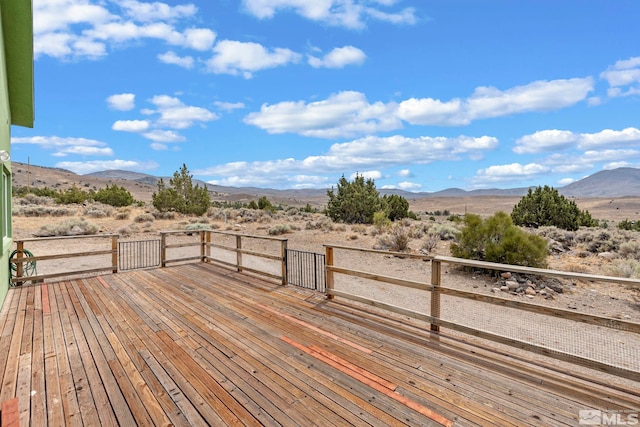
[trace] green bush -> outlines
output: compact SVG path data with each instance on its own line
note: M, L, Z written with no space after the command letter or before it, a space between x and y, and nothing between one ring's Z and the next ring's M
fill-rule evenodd
M519 202L513 209L511 216L514 224L521 226L537 228L543 226L554 226L567 230L577 230L580 226L593 227L598 225L598 221L593 219L587 210L581 211L574 202L559 194L557 190L551 187L545 185L544 187L537 187L535 190L529 189L527 194Z
M626 219L620 222L619 222L617 227L620 229L624 230L635 231L640 231L640 221L631 221Z
M189 172L185 163L180 170L175 172L169 183L171 187L167 188L163 179L159 180L157 186L158 190L152 194L152 204L160 212L174 211L184 214L201 216L207 212L211 204L209 193L206 187L193 186L192 177Z
M373 223L376 228L377 228L380 233L391 225L391 221L385 211L379 211L374 213L373 219Z
M467 214L464 218L465 225L461 231L457 242L451 245L451 252L454 257L507 264L542 268L546 266L547 248L547 243L542 237L527 233L514 225L509 215L503 212L499 212L483 221L480 216L473 214Z
M59 193L55 190L47 187L40 188L32 187L12 187L12 193L14 196L21 197L28 196L26 195L31 194L42 197L49 197L54 198Z
M106 188L98 190L93 197L94 200L102 203L116 207L121 207L133 205L134 199L131 193L123 187L120 187L115 184L111 186L107 185Z
M393 194L391 195L384 195L381 200L381 204L383 209L387 214L389 220L394 221L405 218L409 217L409 204L407 200L403 197L398 195Z
M366 179L361 175L357 175L353 182L349 182L343 175L339 181L337 187L337 194L333 189L326 191L329 199L326 211L327 215L335 222L342 222L350 224L372 224L374 213L380 210L381 206L379 194L372 179Z
M78 188L74 185L66 190L61 190L56 193L54 197L55 201L60 204L79 204L83 203L90 198L90 194L87 192Z

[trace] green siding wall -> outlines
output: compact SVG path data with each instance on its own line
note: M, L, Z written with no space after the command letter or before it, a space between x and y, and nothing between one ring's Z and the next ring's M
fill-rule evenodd
M0 20L0 150L10 151L10 127L11 119L7 79L7 71L2 24L2 20ZM0 306L4 300L9 288L9 269L8 262L12 247L11 230L7 230L2 232L0 252ZM1 223L4 223L11 214L10 193L6 198L0 197ZM11 174L10 163L4 165L0 165L5 179L9 179L8 185L9 191L11 187ZM0 182L0 185L6 185L5 182Z

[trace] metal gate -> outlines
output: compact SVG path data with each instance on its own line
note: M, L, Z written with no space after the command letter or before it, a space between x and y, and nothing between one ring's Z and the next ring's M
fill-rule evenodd
M154 239L154 240L118 242L118 257L119 271L130 270L154 267L158 267L161 262L161 239Z
M287 280L289 284L305 288L312 289L325 293L326 288L325 265L325 255L316 253L287 249L286 256Z

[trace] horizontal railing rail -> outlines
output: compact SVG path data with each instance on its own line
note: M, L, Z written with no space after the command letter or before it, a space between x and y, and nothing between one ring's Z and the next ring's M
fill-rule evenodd
M19 239L15 240L16 245L15 256L11 259L11 263L15 265L15 274L12 275L11 284L20 285L27 281L41 281L46 279L103 272L109 272L116 273L118 268L118 257L117 250L118 234L101 234L99 235L50 237ZM54 273L44 274L25 275L25 264L41 261L60 260L75 260L86 257L98 256L101 255L111 255L109 264L104 266L89 268L81 268L73 267L67 271ZM57 247L64 247L66 242L85 239L106 240L110 248L101 250L92 250L80 252L59 253L49 255L25 256L31 252L24 246L30 244L40 244L43 242L55 242ZM64 265L62 262L57 265ZM73 266L72 262L68 265Z
M507 307L521 311L588 325L627 332L640 336L640 323L547 306L528 302L508 299L485 294L442 286L442 263L502 272L520 273L536 276L556 277L579 280L620 284L635 289L640 289L640 280L581 273L574 273L485 262L441 256L428 257L431 262L431 283L415 281L336 266L336 249L363 252L362 249L336 245L325 245L326 253L326 262L327 298L339 297L366 305L382 309L429 323L431 332L438 334L442 327L485 339L594 369L640 382L640 371L623 366L614 365L569 352L557 350L544 345L529 342L445 319L441 314L444 307L442 296L447 295L489 305ZM428 310L423 311L399 306L337 289L335 283L335 274L366 279L427 292L430 299ZM389 253L383 251L365 250L371 253ZM640 347L633 350L640 356ZM402 253L393 254L400 257L407 255Z
M166 266L171 263L199 260L203 262L212 262L235 268L238 272L245 271L279 280L282 284L286 284L286 257L287 239L270 236L260 236L213 230L185 230L183 231L165 231L160 233L162 243L161 266ZM250 266L243 262L243 255L277 261L280 265L279 274L271 273L262 269ZM278 254L269 253L243 248L243 243L249 240L265 241L278 243ZM167 250L173 248L183 248L186 247L200 247L199 255L180 258L168 258ZM233 263L211 255L212 248L230 252L235 254ZM198 242L169 243L169 238L176 235L198 236ZM211 241L214 236L231 237L234 244L225 244Z

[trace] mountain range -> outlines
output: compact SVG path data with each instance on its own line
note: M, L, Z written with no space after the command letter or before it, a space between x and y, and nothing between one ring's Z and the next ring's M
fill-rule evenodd
M26 185L58 187L74 184L87 187L96 186L100 188L106 183L119 181L120 185L146 192L155 190L159 177L147 174L122 170L109 170L79 175L64 169L43 167L14 162L12 166L14 185ZM578 198L602 198L631 196L640 197L640 169L625 167L609 170L604 170L562 187L556 187L560 193L567 197ZM233 199L240 199L248 197L263 196L280 199L298 200L326 198L326 189L287 189L283 190L252 187L228 187L209 184L199 180L194 180L194 184L205 185L211 191L218 194L229 196ZM513 196L522 196L527 193L528 187L504 189L484 189L468 190L452 188L434 192L409 192L397 189L379 189L381 194L397 194L409 199L415 199L431 197ZM169 177L162 177L168 184Z
M624 167L615 169L601 171L565 186L557 188L560 193L567 197L581 198L588 197L598 198L611 197L640 196L640 169ZM519 188L501 189L496 188L488 189L465 190L457 188L451 188L434 192L409 192L402 190L379 190L383 194L397 194L407 198L438 197L505 196L523 196L528 192L528 186ZM266 195L266 196L285 193L290 197L298 197L326 195L326 189L280 190L250 187L225 187L208 184L202 181L195 181L201 185L206 185L211 191L232 194L245 193ZM158 179L154 176L135 172L115 170L96 172L88 175L108 179L125 179L155 185Z

